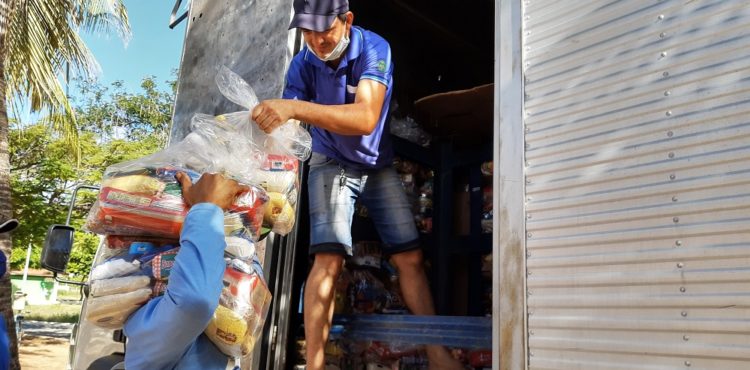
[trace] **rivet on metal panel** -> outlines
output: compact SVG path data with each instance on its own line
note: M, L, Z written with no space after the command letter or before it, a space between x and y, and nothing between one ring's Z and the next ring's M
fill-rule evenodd
M676 240L675 243L676 246L682 246L682 241L680 240Z
M532 357L534 357L534 353L533 352L529 352L529 356Z
M690 337L688 335L684 335L683 338L684 341L689 341Z
M527 271L527 275L529 276L533 274L532 273L531 271Z
M674 158L675 155L674 152L669 152L668 155L669 158Z
M661 57L665 57L667 56L667 52L665 51L661 52L660 55Z
M673 221L674 223L678 223L679 221L679 217L673 217Z
M533 330L529 330L529 335L534 335L534 331Z
M662 20L666 17L662 14L661 14L657 17L659 20Z
M526 127L525 130L526 133L529 133L530 132L530 128L528 127ZM528 117L528 114L527 115Z
M532 197L527 197L527 202L532 200Z
M529 296L533 295L532 294L532 291L528 291L527 294Z
M526 62L525 65L527 68L530 67L530 62Z
M528 15L526 15L525 18L525 20L530 20L530 16Z
M530 258L531 258L531 253L527 253L526 255L527 259Z
M665 38L666 37L666 33L665 32L661 32L663 33L660 33L659 37L661 38Z
M689 361L685 361L685 365L686 367L690 367L691 366L691 362Z
M528 315L531 316L535 313L532 311L528 311Z
M529 94L525 94L524 97L525 99L529 99L530 97L530 95Z
M688 314L687 311L682 311L681 314L682 317L687 317Z
M663 77L667 77L669 76L669 72L666 71L662 73Z
M684 292L682 293L686 292L686 288L684 287L680 287L680 292Z
M673 114L673 112L671 111L666 111L665 114L667 116L672 116Z
M668 137L673 137L674 134L673 131L668 131L667 134Z
M529 167L530 166L530 162L528 161L525 162L525 167Z
M525 49L525 51L529 52L531 49L530 45L529 47L528 45Z
M677 196L673 196L672 199L673 202L677 202L678 201L678 197Z
M671 91L668 90L664 92L664 96L669 96L671 95Z
M527 219L532 219L532 215L531 214L527 214Z
M527 31L526 34L526 36L530 36L531 35L531 31Z
M530 232L528 233L527 234L527 238L531 238L532 237L532 233Z
M684 267L684 263L680 262L678 262L676 266L679 268L683 268Z
M526 184L530 184L533 182L531 180L527 178L526 180Z
M669 178L671 179L669 180L674 180L676 179L676 175L674 174L670 174Z

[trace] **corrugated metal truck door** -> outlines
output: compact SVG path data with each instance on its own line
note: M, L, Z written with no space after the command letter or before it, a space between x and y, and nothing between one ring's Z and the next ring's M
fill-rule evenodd
M750 369L750 4L746 1L579 1L525 0L522 6L522 50L523 56L525 165L527 362L529 369Z

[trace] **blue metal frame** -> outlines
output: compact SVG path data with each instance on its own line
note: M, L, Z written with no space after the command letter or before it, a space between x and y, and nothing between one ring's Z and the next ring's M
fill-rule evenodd
M390 315L336 315L333 321L333 326L330 332L330 339L346 338L356 340L374 340L386 342L407 342L413 344L430 344L461 348L488 349L492 348L492 319L488 317L444 316Z

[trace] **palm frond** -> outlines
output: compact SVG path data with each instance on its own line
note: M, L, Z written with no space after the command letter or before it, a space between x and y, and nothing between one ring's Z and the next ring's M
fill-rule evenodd
M27 98L32 112L47 112L47 121L54 130L61 133L78 154L78 129L75 115L60 80L68 65L78 76L89 77L98 73L99 67L93 55L78 34L81 29L97 32L115 31L122 37L129 37L130 31L125 8L120 0L14 0L12 6L6 36L5 74L6 80L6 97L12 102L11 109L18 109Z

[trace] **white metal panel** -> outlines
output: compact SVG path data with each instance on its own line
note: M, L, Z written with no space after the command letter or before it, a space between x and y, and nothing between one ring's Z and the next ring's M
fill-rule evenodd
M618 0L597 1L525 0L523 15L526 237L528 369L750 369L750 2L735 0L674 1Z
M493 370L524 370L527 366L525 331L526 322L525 317L524 218L523 123L523 95L521 65L521 5L519 0L495 0L495 66L494 147L493 157L495 165L493 179L495 217L493 221L493 328Z

